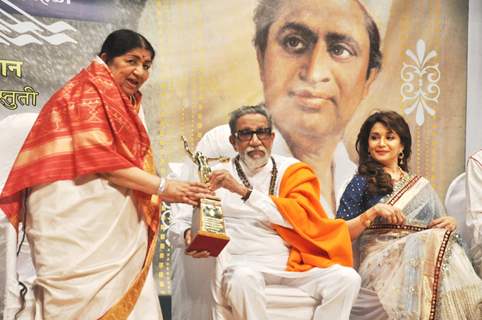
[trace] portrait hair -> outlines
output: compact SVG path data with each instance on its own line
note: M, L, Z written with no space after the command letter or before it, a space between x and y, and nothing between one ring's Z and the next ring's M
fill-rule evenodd
M270 26L276 21L279 12L287 0L259 0L258 4L255 10L253 19L255 26L255 35L253 39L254 46L260 53L263 59L267 44ZM365 26L369 37L370 49L367 73L366 78L368 79L371 73L372 69L380 70L382 66L382 54L380 49L381 43L380 33L377 25L365 7L358 2L358 0L355 0L363 12L365 19Z
M389 174L385 172L382 165L371 157L368 150L368 141L370 136L370 132L372 128L376 123L380 123L388 129L397 133L400 138L401 143L403 147L403 157L398 160L398 164L404 171L409 172L408 163L411 153L412 140L409 126L403 117L396 112L392 111L381 111L373 114L368 117L362 125L356 141L356 149L359 159L358 173L363 176L367 177L368 185L368 194L387 194L393 192L393 186L391 178Z
M231 135L234 135L236 131L237 120L243 116L249 114L260 114L264 116L267 120L268 124L269 127L272 128L272 117L270 113L268 111L263 104L259 104L261 105L249 106L243 106L235 110L230 113L229 128L230 126Z
M98 55L100 56L105 53L107 57L106 63L108 63L113 59L126 53L130 51L138 48L145 49L151 53L151 59L154 60L155 55L155 51L153 47L147 39L142 35L132 30L126 29L119 29L109 34L105 40Z

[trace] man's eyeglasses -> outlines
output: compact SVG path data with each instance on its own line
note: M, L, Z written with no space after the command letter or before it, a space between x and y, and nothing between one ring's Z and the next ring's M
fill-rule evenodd
M251 140L252 139L254 134L256 134L257 138L260 140L265 140L269 139L272 135L272 128L267 127L269 128L259 128L254 131L255 130L243 129L245 130L240 130L234 133L234 136L240 141L246 142Z

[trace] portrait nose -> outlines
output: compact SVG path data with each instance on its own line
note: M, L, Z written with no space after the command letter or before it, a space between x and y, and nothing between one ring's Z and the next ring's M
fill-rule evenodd
M322 42L318 42L313 48L307 57L305 64L302 67L300 71L300 78L305 81L312 83L325 82L329 82L332 78L330 63L330 56Z

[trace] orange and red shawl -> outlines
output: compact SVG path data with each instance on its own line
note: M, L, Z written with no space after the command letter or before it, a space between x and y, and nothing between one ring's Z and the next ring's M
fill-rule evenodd
M352 267L353 263L351 241L347 224L344 220L328 218L320 203L320 190L318 180L311 168L307 165L300 162L289 167L285 172L281 182L279 196L272 196L272 199L283 216L293 227L293 229L285 228L275 224L275 229L280 235L291 247L287 268L288 271L306 271L314 267L325 268L335 264Z
M88 67L84 69L53 95L43 108L18 155L0 197L0 207L6 214L13 226L17 229L20 218L22 191L31 187L60 180L74 179L84 175L115 170L134 166L145 169L146 159L150 157L150 143L146 131L137 114L137 108L115 82L107 66L94 60ZM156 228L154 219L157 208L150 203L152 196L135 191L138 210L144 214L147 224L151 226L152 232ZM136 100L140 103L141 94L137 93Z

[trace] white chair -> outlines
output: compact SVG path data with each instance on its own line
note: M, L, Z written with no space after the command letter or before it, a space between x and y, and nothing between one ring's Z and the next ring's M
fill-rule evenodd
M468 253L472 261L474 268L480 277L482 277L482 245L480 242L480 235L476 234L480 227L476 227L478 223L480 226L480 218L475 218L467 212L466 185L467 185L466 177L466 173L462 173L453 180L449 186L446 194L445 203L446 208L449 215L454 217L457 221L457 230L468 246L469 251Z
M463 238L466 243L471 243L472 239L472 235L466 221L466 185L465 172L455 178L450 184L447 190L445 200L445 205L447 212L447 214L453 217L457 220L457 231Z

